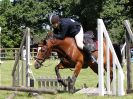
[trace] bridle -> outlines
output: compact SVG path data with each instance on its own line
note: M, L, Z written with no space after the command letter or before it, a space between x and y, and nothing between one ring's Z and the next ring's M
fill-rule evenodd
M44 60L45 59L39 59L41 58L34 57L35 61L41 66L43 66L43 64L42 64ZM41 60L41 61L40 62L40 60Z
M43 57L44 58L40 58L34 57L35 61L41 66L43 66L43 64L42 64L47 57L48 56L44 54ZM47 51L47 47L46 49L42 49L41 47L41 52L44 53L48 52Z
M45 54L43 56L43 58L38 58L36 57L34 58L37 63L41 66L43 66L43 64L42 64L47 57L47 55ZM41 52L44 53L46 53L48 50L48 47L47 44L45 48L44 49L42 45L41 49ZM47 35L45 39L48 40L49 39L53 39L53 33L51 33Z

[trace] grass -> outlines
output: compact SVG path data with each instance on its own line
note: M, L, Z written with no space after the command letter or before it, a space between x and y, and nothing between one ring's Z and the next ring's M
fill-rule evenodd
M121 97L117 96L103 96L105 97L97 96L89 96L82 94L70 94L66 92L67 93L59 93L55 95L46 94L42 94L41 97L41 99L108 99L106 98L110 99L114 99L112 98L119 99L132 99L133 95L133 94L128 94L124 96ZM96 74L94 73L93 72L90 68L86 69L82 69L77 79L76 84L76 88L82 88L83 86L83 84L85 84L89 87L95 87L98 81L98 78ZM11 75L12 69L14 63L15 62L10 60L8 61L4 61L4 63L0 65L1 82L1 85L7 86L11 86L12 84L12 79ZM54 69L55 65L59 62L53 60L49 60L44 63L44 66L37 70L32 66L31 67L31 68L33 72L35 77L37 78L41 76L55 76L55 72ZM31 96L30 98L27 93L22 92L18 92L17 97L16 95L15 99L36 99L36 97ZM12 92L10 91L0 91L0 99L6 99ZM73 72L69 69L63 69L65 70L60 70L61 75L64 76L71 76ZM126 86L126 77L125 79L125 88ZM34 87L37 87L37 83L36 86Z

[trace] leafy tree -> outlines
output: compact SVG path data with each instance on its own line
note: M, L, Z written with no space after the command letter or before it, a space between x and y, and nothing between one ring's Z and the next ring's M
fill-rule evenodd
M98 16L99 18L99 12L101 11L102 7L102 0L80 0L76 1L78 0L73 0L72 4L71 5L71 14L75 14L75 15L79 16L79 19L83 26L84 30L84 31L91 30L95 30L97 25L97 21L96 23Z
M9 31L7 27L8 22L7 22L6 18L7 19L5 15L4 15L8 9L12 8L12 6L10 0L2 0L0 3L0 25L2 28L2 44L3 46L6 45L4 46L8 45L9 43L10 46L11 42L8 42L10 38L8 35ZM7 43L8 43L8 44L7 44Z
M100 14L100 18L104 19L104 21L109 32L113 42L119 43L123 42L125 30L124 32L124 26L123 24L124 20L128 18L127 15L127 13L125 13L125 9L124 5L128 3L127 0L116 0L118 1L114 0L108 0L106 1L105 1L102 8L102 12Z
M129 0L128 4L130 11L129 12L133 18L133 0Z
M21 32L21 28L25 26L26 27L30 27L34 36L41 37L42 37L46 34L44 29L43 28L44 25L50 24L49 22L49 18L48 18L51 13L56 13L60 15L62 17L76 17L81 23L83 25L84 31L91 30L95 31L97 34L96 30L97 26L97 21L98 17L103 19L112 38L113 42L122 42L124 33L123 20L126 19L130 19L132 23L133 11L133 4L132 0L15 0L15 2L11 3L10 0L2 0L0 3L0 25L2 28L2 43L4 47L18 47L21 41L21 39L23 35Z
M68 5L67 3L69 2L65 2L62 0L15 0L15 3L14 1L12 5L9 0L3 0L1 4L0 13L1 13L0 20L0 25L2 28L2 33L3 35L2 39L2 43L4 46L5 47L18 47L21 41L23 35L24 34L20 32L22 31L21 28L24 27L30 27L34 36L38 37L43 38L46 33L44 32L47 30L43 29L43 25L45 25L49 24L49 14L55 12L61 15L61 13L67 12L66 9L70 9L66 6ZM65 15L64 13L63 15Z
M5 12L7 9L11 7L11 3L10 0L2 0L0 3L1 7L0 5L0 12L1 14Z
M44 29L43 31L42 25L45 21L46 14L49 13L50 8L47 6L47 2L39 2L35 0L19 0L19 2L16 2L14 6L8 7L10 5L6 5L7 9L4 12L2 8L1 7L2 14L2 18L0 19L4 21L3 24L1 20L1 24L4 25L1 25L4 30L2 31L3 35L3 37L2 41L4 46L7 47L18 47L21 41L21 38L23 34L20 32L21 26L30 27L33 32L33 33L40 34L38 33L43 33ZM1 3L1 5L5 6L5 3ZM1 2L5 2L5 0L4 1ZM10 1L9 3L11 4Z
M126 0L129 2L125 4L125 11L128 17L128 18L132 24L133 26L133 0Z
M94 33L98 33L95 31L97 27L97 20L98 18L102 18L104 21L106 25L111 37L113 42L119 43L123 41L124 35L123 37L124 33L123 21L128 18L129 13L126 13L125 8L125 6L128 2L128 0L77 0L73 0L72 4L71 5L71 9L70 13L79 16L81 22L85 31L88 30L92 30L96 32Z

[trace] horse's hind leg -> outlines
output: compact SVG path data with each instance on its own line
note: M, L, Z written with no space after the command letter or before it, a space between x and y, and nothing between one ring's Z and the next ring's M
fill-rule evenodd
M91 64L90 67L98 76L98 64ZM96 86L97 86L98 88L99 84L98 82ZM111 73L110 75L110 80L111 78ZM107 86L105 85L104 83L105 87ZM104 74L105 76L105 71Z
M80 73L80 71L82 67L82 62L80 61L78 61L75 66L75 68L71 81L69 88L70 88L69 91L71 93L75 92L74 91L74 86L79 73Z

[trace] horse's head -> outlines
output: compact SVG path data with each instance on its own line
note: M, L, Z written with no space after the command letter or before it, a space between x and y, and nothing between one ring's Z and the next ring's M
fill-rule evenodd
M48 41L44 40L41 46L39 47L41 47L37 54L37 57L36 55L34 65L36 69L40 68L41 67L43 62L47 59L48 59L52 50L52 45L51 41Z

